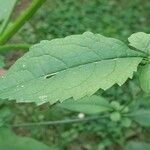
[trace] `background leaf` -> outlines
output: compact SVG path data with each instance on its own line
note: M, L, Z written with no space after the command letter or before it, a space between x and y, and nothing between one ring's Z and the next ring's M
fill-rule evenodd
M4 57L0 55L0 69L4 67L5 65L4 61Z
M132 117L134 121L135 121L142 126L146 127L150 127L150 110L142 109L140 110L138 110L132 113L133 117Z
M46 145L33 139L29 137L22 137L18 136L13 133L8 129L1 128L0 131L1 135L0 133L0 149L5 150L32 150L34 149L39 150L56 150L52 148L52 149Z
M130 142L126 144L128 145L125 147L125 150L150 150L150 145L145 143L133 141Z
M13 119L11 118L15 115L14 114L8 107L3 107L1 108L0 109L0 127L4 125L5 123L11 119Z
M89 96L93 94L100 88L105 90L109 88L116 83L121 86L128 78L132 78L133 72L137 70L137 65L141 62L143 55L139 53L128 48L125 44L120 41L116 39L110 38L105 37L99 34L94 34L90 32L83 33L85 34L68 36L68 37L60 39L56 39L49 41L44 41L32 47L28 53L16 62L13 66L8 72L5 77L0 79L0 98L7 99L15 99L19 102L36 102L38 105L46 102L50 102L52 104L58 101L64 101L64 100L72 97L75 99L79 99L85 96Z
M107 112L107 111L111 110L111 107L108 101L104 98L100 96L92 95L94 96L89 97L85 97L81 99L76 101L72 99L69 99L63 102L64 103L59 103L57 106L73 111L86 113L89 114L95 114L103 112Z
M139 79L141 87L145 92L150 93L150 63L147 63L144 67L143 65L140 71L139 78Z
M2 33L8 21L10 16L17 1L18 0L0 0L0 35Z
M137 32L139 33L135 33L131 35L128 39L130 43L130 45L140 50L145 52L150 55L150 34L147 34L143 32Z

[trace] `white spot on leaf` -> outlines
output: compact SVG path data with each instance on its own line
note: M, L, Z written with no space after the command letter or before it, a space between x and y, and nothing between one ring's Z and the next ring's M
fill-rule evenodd
M41 95L43 96L39 96L39 99L42 101L46 101L47 99L47 95Z
M27 66L24 64L21 66L24 68Z

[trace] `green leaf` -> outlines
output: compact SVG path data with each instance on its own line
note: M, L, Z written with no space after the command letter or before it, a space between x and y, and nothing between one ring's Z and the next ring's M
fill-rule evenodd
M72 99L69 99L63 102L64 103L59 103L57 106L73 111L86 113L89 114L95 114L103 112L107 112L107 111L111 110L111 108L109 102L104 98L100 96L92 95L94 96L89 97L85 97L81 99L76 101Z
M130 43L131 46L135 47L135 48L147 53L148 54L150 55L150 34L147 34L143 32L137 32L139 33L135 33L131 35L128 39Z
M150 145L146 143L139 142L133 141L129 142L128 141L126 148L125 146L125 150L150 150Z
M4 57L0 55L0 68L3 68L5 65L4 61Z
M6 26L10 16L17 1L18 0L0 0L0 34L1 34Z
M1 109L0 107L0 127L4 125L5 122L10 121L11 118L12 120L13 115L14 115L12 111L11 112L10 108L6 107L2 107Z
M140 109L142 110L138 110L132 113L132 117L134 121L135 121L142 126L146 127L150 127L150 110Z
M59 39L55 39L50 41L43 41L40 43L33 46L27 54L26 54L13 65L4 78L0 78L0 98L5 99L15 99L19 102L35 102L39 105L46 102L50 102L52 104L58 101L63 101L72 97L75 99L79 99L85 96L90 96L96 92L100 88L105 90L109 88L115 84L122 85L128 78L132 78L133 72L137 70L137 65L141 62L143 55L139 52L134 51L128 48L125 44L120 41L116 39L106 37L99 34L94 34L90 32L85 32L84 34L78 35L74 35Z
M139 79L141 87L142 88L144 92L149 93L150 93L150 63L147 63L146 65L141 68L139 76Z
M13 133L8 129L1 128L0 131L0 149L5 150L34 150L32 149L41 150L54 150L52 147L52 149L46 145L33 139L29 137L24 137L18 136Z

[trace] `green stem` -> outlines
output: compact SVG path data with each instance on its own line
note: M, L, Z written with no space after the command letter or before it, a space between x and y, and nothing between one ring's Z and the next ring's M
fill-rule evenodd
M32 46L28 44L6 44L8 45L4 45L0 46L0 52L5 52L11 50L20 50L18 49L28 51L28 49Z
M33 1L30 5L17 19L12 26L5 31L0 38L0 44L2 45L6 43L21 27L26 23L26 20L27 22L40 7L46 0L33 0Z
M100 116L94 115L96 116L86 117L82 119L79 118L71 119L62 120L50 121L39 122L35 123L37 122L33 123L34 122L29 123L17 124L12 125L8 125L8 126L15 127L26 127L37 126L41 126L45 125L43 126L48 125L58 125L71 123L75 123L86 122L94 120L103 119L109 116L107 115Z

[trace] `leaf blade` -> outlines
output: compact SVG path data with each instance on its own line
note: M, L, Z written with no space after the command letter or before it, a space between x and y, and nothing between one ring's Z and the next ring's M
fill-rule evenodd
M146 127L150 127L150 110L145 109L141 109L139 110L138 110L132 113L132 117L134 121L135 121L142 126Z
M149 150L150 149L150 145L146 143L138 142L135 141L131 141L130 143L129 141L125 147L125 150Z
M143 32L137 32L139 33L135 33L131 35L128 39L130 43L130 45L148 54L149 56L150 54L150 34L147 34Z
M150 93L150 63L147 63L144 67L143 65L140 71L139 78L139 79L141 87L142 88L144 92L149 93Z
M112 38L108 38L98 34L94 34L89 32L87 32L81 35L75 35L60 39L55 39L51 41L44 41L32 47L29 52L15 63L8 72L4 78L0 80L0 97L4 99L17 99L18 102L36 102L37 104L41 104L46 102L50 102L52 104L58 101L64 101L64 100L72 97L75 99L79 99L85 96L89 96L93 94L100 88L105 90L109 88L115 84L122 85L128 78L132 78L133 72L136 71L138 64L142 61L143 54L139 53L128 48L125 44L118 40ZM119 73L123 72L123 74Z
M0 35L2 33L5 28L10 16L17 1L18 0L6 0L8 1L4 0L1 0L0 3L0 15L1 13L0 18Z
M4 150L11 150L9 149L14 150L31 150L35 149L39 150L43 149L41 150L50 150L51 148L44 144L29 137L23 137L15 135L13 132L8 129L4 128L1 128L0 143L0 147Z
M100 96L92 95L94 96L89 97L85 97L81 99L76 101L72 99L69 99L65 101L62 103L57 104L58 107L64 108L72 111L85 113L90 114L95 114L105 112L107 112L111 110L111 107L108 101L104 98Z
M0 55L0 69L4 67L5 66L4 57Z

